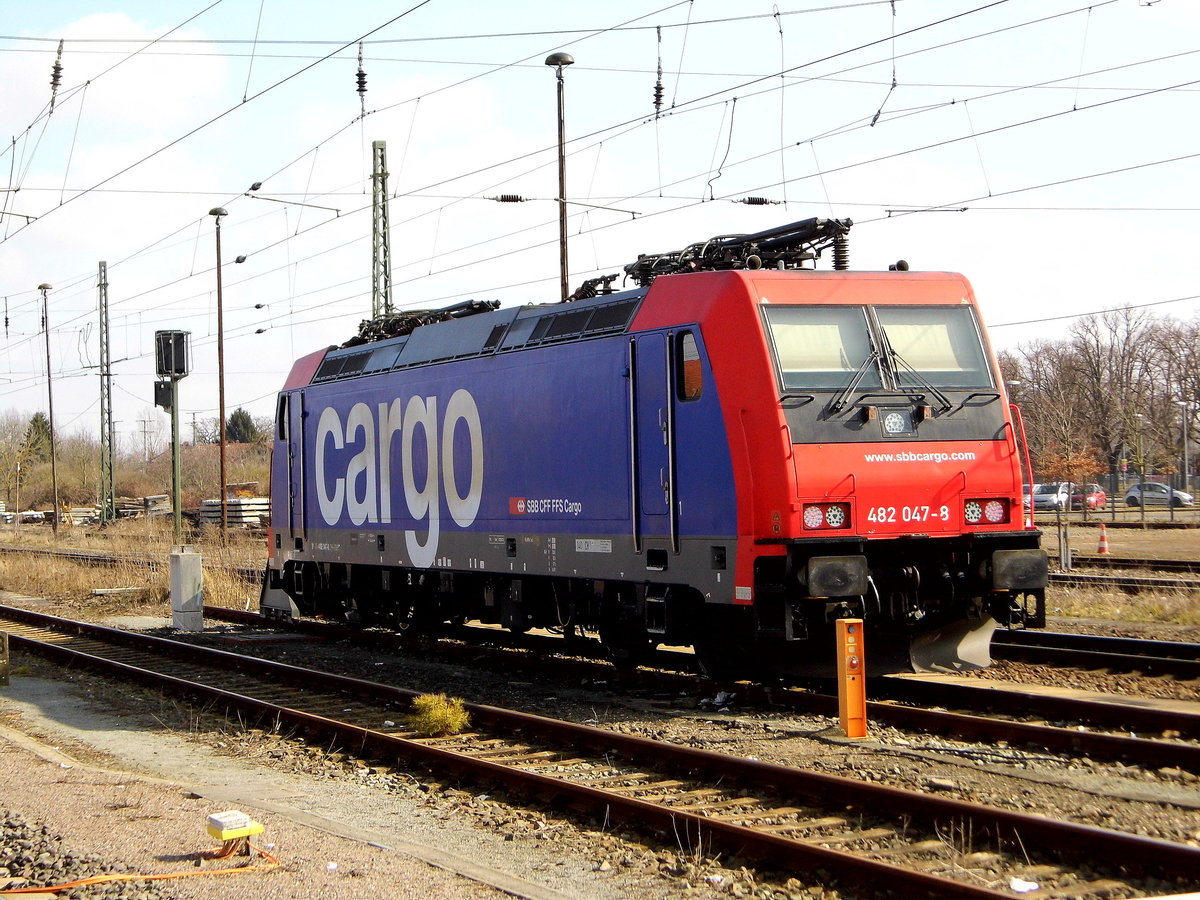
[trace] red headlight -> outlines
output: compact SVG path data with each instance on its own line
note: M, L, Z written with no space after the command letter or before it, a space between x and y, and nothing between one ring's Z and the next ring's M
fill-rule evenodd
M829 504L806 504L803 509L803 524L806 529L848 529L851 525L849 504L841 503Z

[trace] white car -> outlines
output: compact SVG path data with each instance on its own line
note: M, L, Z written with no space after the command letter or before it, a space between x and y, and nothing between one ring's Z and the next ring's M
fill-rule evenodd
M1131 507L1160 505L1165 506L1169 504L1175 507L1193 506L1194 502L1193 496L1189 493L1178 490L1173 490L1167 485L1151 482L1147 482L1132 485L1125 494L1125 504Z

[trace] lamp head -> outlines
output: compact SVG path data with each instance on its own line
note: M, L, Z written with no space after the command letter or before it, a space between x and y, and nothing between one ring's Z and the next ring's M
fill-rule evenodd
M546 58L545 63L548 66L562 67L572 65L574 61L573 57L568 53L560 51L551 54Z
M208 214L215 217L220 217L225 216L228 214L226 210L220 207L217 207L210 210Z
M52 285L47 283L43 283L38 286L38 290L43 291L47 291L52 289Z

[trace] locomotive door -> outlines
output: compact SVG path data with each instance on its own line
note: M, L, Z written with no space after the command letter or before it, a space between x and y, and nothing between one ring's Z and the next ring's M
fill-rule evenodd
M306 494L304 480L304 452L306 445L306 436L304 432L304 392L300 391L291 395L288 407L288 428L291 439L288 443L288 490L289 524L293 537L307 537L304 504Z
M635 550L643 550L643 538L675 536L671 513L674 492L673 483L672 450L674 426L669 380L668 347L666 337L660 333L636 337L630 345L632 448L633 518Z

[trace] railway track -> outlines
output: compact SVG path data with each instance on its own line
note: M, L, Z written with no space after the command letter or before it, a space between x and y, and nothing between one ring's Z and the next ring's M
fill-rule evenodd
M874 723L961 740L1029 746L1056 753L1156 767L1170 767L1200 773L1200 720L1200 711L1190 713L1156 707L1036 694L962 682L948 683L886 677L871 682L868 718ZM464 643L426 641L421 651L464 663L479 662L480 653L491 653L486 665L500 672L516 667L548 666L553 677L603 682L616 676L598 645L591 649L582 641L565 647L562 638L537 635L520 635L488 629L485 635L473 635ZM624 686L665 693L695 695L714 688L689 671L694 661L690 654L664 650L656 659L657 666L622 677ZM833 694L744 683L736 684L740 702L770 709L786 708L800 714L837 717L839 699ZM289 624L275 623L274 627L292 629L320 638L373 644L387 650L408 643L387 632L366 631L310 620L300 620ZM211 619L261 628L265 622L254 612L209 607L204 614ZM1070 726L1024 721L1032 716ZM1177 740L1158 739L1166 731L1179 735ZM999 719L982 715L988 710L1010 718Z
M1200 772L1200 745L1188 742L1200 738L1195 714L1010 690L961 683L947 684L886 679L873 682L869 716L876 722L962 740L999 742L1037 747L1064 754ZM1200 677L1200 646L1041 632L998 632L993 642L994 658L1089 669L1103 668L1182 678ZM481 643L514 648L553 658L554 673L602 681L617 677L597 643L532 635L517 635L492 629L465 627L446 631L446 636L463 638L467 647L438 641L439 653L478 656ZM818 715L836 715L836 696L742 684L737 688L743 700ZM652 663L668 671L640 672L640 685L693 693L703 689L693 674L694 658L688 653L660 650ZM299 621L287 626L324 636L395 647L405 641L393 634L359 630L324 622ZM267 624L255 613L209 607L205 615L259 628ZM97 554L72 552L68 555L93 563ZM1046 722L1070 723L1073 728L1026 721L1031 715ZM1183 739L1166 741L1151 737L1173 732ZM980 716L985 709L1013 719ZM1116 733L1078 729L1080 725ZM110 555L99 555L102 564L111 561ZM943 706L960 712L928 708ZM593 661L574 659L591 656Z
M1092 556L1072 555L1072 565L1076 568L1090 568L1139 570L1191 574L1200 574L1200 561L1179 559L1161 559L1126 557L1119 557L1108 555L1098 555ZM1057 560L1056 556L1051 560Z
M469 706L474 732L445 738L424 738L394 724L411 705L411 691L114 629L7 608L0 610L0 626L9 632L14 648L38 652L72 666L87 665L117 676L186 695L210 707L328 741L331 737L358 754L429 767L443 773L505 786L519 796L572 806L610 824L659 834L674 844L682 834L713 849L801 875L819 868L871 892L886 884L891 895L938 898L996 898L1010 896L1008 881L1034 873L1049 894L1083 898L1138 888L1139 879L1164 879L1181 887L1200 885L1200 849L1188 846L849 779L803 771L491 707ZM1006 848L982 864L946 838L953 833Z
M1073 571L1071 572L1050 572L1049 583L1053 585L1079 587L1108 588L1135 594L1145 590L1182 591L1200 591L1200 579L1171 578L1158 576L1086 574Z
M1137 671L1147 675L1192 679L1200 678L1200 644L1191 643L1052 632L997 631L993 638L992 653L994 658L1042 664L1083 668L1108 668L1120 671Z

